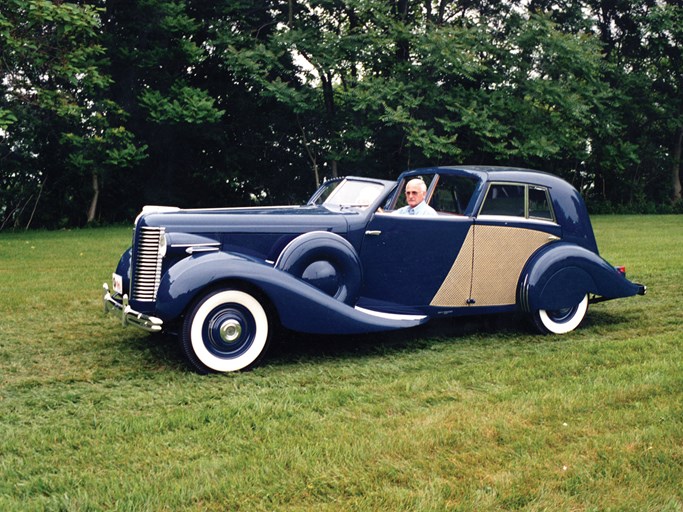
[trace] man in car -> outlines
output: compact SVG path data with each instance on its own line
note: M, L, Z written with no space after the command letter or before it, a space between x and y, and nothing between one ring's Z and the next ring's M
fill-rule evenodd
M396 214L407 215L432 216L438 216L437 212L425 202L427 187L424 181L419 178L414 178L407 183L405 190L407 205L395 211Z

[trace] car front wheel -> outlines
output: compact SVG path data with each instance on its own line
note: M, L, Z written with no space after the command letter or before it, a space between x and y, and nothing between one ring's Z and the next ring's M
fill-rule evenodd
M533 313L533 321L535 326L541 333L548 334L565 334L577 328L584 318L588 308L588 295L586 294L580 302L572 307L555 310L539 310Z
M180 341L184 352L193 368L201 373L220 372L232 372L248 369L257 365L266 353L270 340L269 318L265 308L257 298L249 293L235 289L220 289L205 295L195 302L184 318L180 335Z

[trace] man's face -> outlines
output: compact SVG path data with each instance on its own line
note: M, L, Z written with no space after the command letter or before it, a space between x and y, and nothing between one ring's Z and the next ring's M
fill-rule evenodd
M426 195L426 190L423 190L419 183L418 183L412 181L407 184L405 191L407 204L412 208L416 207L419 203L423 201Z

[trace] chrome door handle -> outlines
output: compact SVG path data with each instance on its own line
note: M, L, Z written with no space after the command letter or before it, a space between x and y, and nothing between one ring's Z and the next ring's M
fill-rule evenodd
M379 230L367 230L365 233L365 235L370 236L377 236L381 235L381 231Z

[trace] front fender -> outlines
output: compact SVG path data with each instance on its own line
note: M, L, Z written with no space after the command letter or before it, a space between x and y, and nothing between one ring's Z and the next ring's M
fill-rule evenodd
M129 247L121 256L116 268L115 273L120 276L121 276L123 293L130 295L131 292L130 287L131 267L132 251L132 247Z
M523 311L530 312L542 309L555 310L574 306L588 293L611 299L632 296L642 292L643 287L628 280L611 265L597 254L585 248L567 242L559 242L547 246L538 251L527 263L521 274L518 290L518 303Z
M281 324L290 330L320 334L350 334L380 331L411 327L425 322L429 318L421 316L377 315L359 310L335 299L314 287L289 274L262 262L227 253L206 253L186 258L175 265L163 276L157 294L157 315L167 323L179 318L192 300L208 287L223 281L239 281L256 287L267 296L275 309Z

